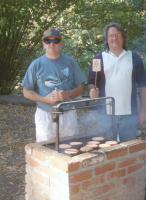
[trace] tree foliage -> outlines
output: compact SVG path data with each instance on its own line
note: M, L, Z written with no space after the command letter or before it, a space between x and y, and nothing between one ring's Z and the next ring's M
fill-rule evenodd
M143 0L137 1L127 0L123 1L117 0L94 0L90 1L86 0L81 0L70 10L65 10L63 15L64 17L62 21L62 27L63 31L67 36L69 42L67 43L68 49L73 49L74 54L78 59L82 66L86 68L94 53L99 51L104 48L103 28L110 22L117 22L121 24L127 31L128 35L128 43L131 48L132 46L132 42L136 39L141 37L145 38L144 36L146 32L146 2Z
M10 94L16 84L16 82L19 78L20 71L24 70L24 66L29 60L35 52L35 49L40 40L42 32L48 27L53 25L60 14L63 10L70 6L70 3L75 1L67 0L63 1L57 0L12 0L14 1L8 0L0 0L0 39L1 37L0 44L1 48L0 49L0 94Z
M64 52L74 55L77 59L83 69L86 70L93 55L104 48L103 37L103 29L106 24L112 21L122 24L128 32L128 45L136 50L145 52L145 48L139 48L146 38L146 4L145 0L70 0L1 0L0 5L0 35L1 39L0 44L1 44L0 55L0 94L7 94L11 93L17 81L19 81L27 66L31 59L42 53L40 44L41 44L40 40L42 32L47 28L51 26L57 26L62 30L64 41Z

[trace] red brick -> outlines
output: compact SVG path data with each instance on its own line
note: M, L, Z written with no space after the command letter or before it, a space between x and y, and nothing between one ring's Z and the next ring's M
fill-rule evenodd
M128 173L132 173L137 171L143 167L145 165L141 163L128 167Z
M146 150L146 141L141 141L141 143L131 145L130 147L129 145L129 152L132 153L144 150Z
M120 168L130 166L128 165L132 165L136 163L136 158L130 158L128 159L118 163L118 167Z
M113 194L106 194L106 196L100 198L100 200L113 200L114 198L114 200L118 198L115 198Z
M122 184L126 187L124 188L128 188L129 192L131 190L133 190L133 188L137 185L136 178L137 177L125 177L125 178L122 183L124 183ZM133 191L133 192L134 192L135 191Z
M114 149L105 153L107 153L107 159L110 159L108 160L120 157L127 155L128 151L127 152L127 148L121 148L117 149Z
M69 164L68 168L68 172L72 172L78 170L80 167L80 162L75 162L77 163L73 163Z
M74 185L70 187L70 189L71 195L72 195L76 194L80 192L80 185Z
M107 184L100 187L98 187L96 191L97 195L100 195L108 192L114 189L115 187L115 185L111 183L109 184Z
M140 144L142 140L138 139L133 139L135 140L131 140L124 142L120 143L121 146L126 146L126 147L136 144Z
M26 161L28 165L29 165L34 168L39 166L40 165L39 162L38 162L31 157L27 155L26 154L25 159Z
M88 188L95 187L97 187L97 185L102 184L105 182L105 178L102 174L102 176L99 177L99 176L86 181L82 183L82 187L84 190L88 190Z
M111 178L122 177L126 175L126 169L122 169L120 170L111 172L107 177L111 179Z
M81 166L84 168L97 165L100 163L102 163L106 158L105 152L101 151L100 150L97 154L89 158L89 157L85 159L81 162Z
M98 167L95 169L95 174L97 175L105 173L114 169L115 167L115 162L112 162Z
M86 172L81 172L75 175L70 176L70 183L74 183L79 182L92 178L92 171L84 171Z
M136 183L136 177L127 177L123 179L122 183L128 187L133 187Z
M146 154L144 154L138 157L140 158L138 159L142 160L146 160Z

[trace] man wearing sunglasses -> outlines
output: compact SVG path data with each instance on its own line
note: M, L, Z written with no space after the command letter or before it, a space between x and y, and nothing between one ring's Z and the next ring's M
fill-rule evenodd
M46 54L36 59L30 64L22 82L23 89L23 93L24 97L36 102L37 106L35 115L36 133L36 141L40 142L48 140L54 140L56 135L56 129L55 124L52 119L52 106L60 102L68 101L76 97L81 95L83 91L83 85L85 81L85 78L80 68L76 62L71 56L65 55L61 53L61 49L63 45L62 40L62 36L59 30L54 28L46 30L43 34L42 39L43 48L44 48ZM68 111L60 116L60 131L61 137L70 136L76 134L78 130L76 112L74 111Z

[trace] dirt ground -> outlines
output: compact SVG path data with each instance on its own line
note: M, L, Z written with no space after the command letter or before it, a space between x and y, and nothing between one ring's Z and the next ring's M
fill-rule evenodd
M6 105L2 104L0 104L0 200L23 200L26 198L24 197L25 191L25 153L24 148L27 143L35 142L34 141L34 130L33 115L35 108L31 106L14 105L10 104Z
M25 153L24 148L26 144L30 143L35 141L35 128L34 124L33 117L35 110L35 106L29 105L23 105L19 104L15 105L12 101L10 105L6 102L0 103L0 200L25 200ZM144 134L144 137L141 139L146 139Z

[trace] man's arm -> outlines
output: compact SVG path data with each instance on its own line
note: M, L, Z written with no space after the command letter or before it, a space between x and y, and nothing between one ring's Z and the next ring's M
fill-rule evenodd
M55 90L51 93L46 96L40 96L39 94L32 90L28 89L24 87L23 89L23 93L24 97L28 99L36 102L40 102L53 105L54 104L58 103L56 102L66 101L74 98L81 95L83 91L83 87L84 88L82 84L80 85L75 88L71 90L66 91L60 90Z
M66 101L67 100L74 99L76 97L80 96L83 92L84 87L83 84L78 85L76 88L75 88L71 90L65 91L60 91L60 95L61 101Z
M95 85L93 84L89 84L88 87L89 91L89 95L91 99L99 97L99 88L95 87Z
M53 104L57 103L58 99L57 101L57 95L53 94L53 91L52 93L48 95L43 97L44 96L41 96L36 92L32 90L28 89L24 87L23 89L23 93L24 97L28 99L36 102L40 102L48 104Z
M139 117L140 125L143 126L143 125L146 120L146 87L142 87L140 90L140 110Z

